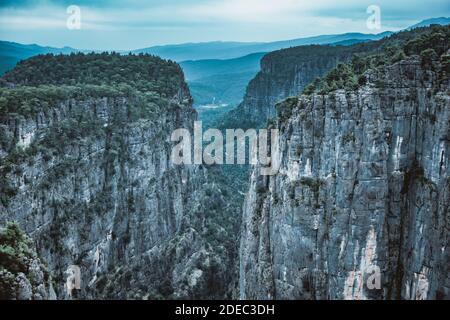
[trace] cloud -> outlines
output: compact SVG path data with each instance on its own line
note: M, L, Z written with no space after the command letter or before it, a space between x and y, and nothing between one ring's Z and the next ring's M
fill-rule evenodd
M233 0L227 1L214 1L186 8L188 14L196 17L200 19L218 21L233 22L237 21L242 22L268 22L281 16L285 18L302 9L302 2L306 2L299 0L279 0L275 1L269 0L247 0L245 1Z
M97 1L79 0L0 0L0 38L19 41L26 39L48 39L48 43L57 42L64 46L60 39L66 39L71 46L84 47L88 44L115 43L119 46L136 47L173 42L193 42L214 40L267 41L315 35L355 31L360 32L373 32L366 29L367 8L374 0L181 0L101 0ZM382 30L397 30L415 23L426 18L446 15L450 15L448 0L429 0L425 2L402 0L376 0L382 11ZM66 27L67 14L66 7L73 4L80 5L82 28L78 33L68 31Z
M16 16L20 18L27 16L53 19L55 12L59 13L58 20L66 16L65 7L74 4L80 6L83 10L83 18L90 26L114 28L118 27L149 26L158 22L166 24L205 23L261 23L286 25L290 23L301 23L302 19L312 18L363 19L367 18L366 8L374 2L373 0L268 0L149 0L145 1L135 0L99 0L95 1L81 0L3 0L0 5L0 14L3 18ZM429 17L449 13L448 0L430 0L426 3L421 2L378 0L376 4L381 7L383 17L388 20L413 20L424 16ZM10 19L12 29L16 26L21 19ZM33 20L29 20L28 27L34 28Z

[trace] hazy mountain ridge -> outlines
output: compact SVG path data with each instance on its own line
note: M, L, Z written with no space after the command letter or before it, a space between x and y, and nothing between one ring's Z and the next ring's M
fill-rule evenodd
M350 40L378 40L392 33L393 32L385 32L377 34L349 33L332 35L321 35L296 39L262 43L217 42L208 43L210 42L191 44L170 45L146 48L132 51L136 53L148 53L158 55L168 59L177 61L215 59L232 59L258 52L269 52L277 50L301 45L322 44L327 44Z
M443 25L447 25L450 24L450 17L441 17L437 18L432 18L424 20L406 29L408 30L420 27L425 27L429 26L433 24Z
M37 55L50 53L55 54L68 54L74 52L78 52L79 50L73 48L67 47L59 48L49 47L45 47L34 44L26 45L13 42L5 41L0 41L0 75L9 70L13 69L17 62L24 59Z
M191 90L195 105L208 104L214 102L218 104L237 105L241 100L246 87L248 83L260 69L260 60L266 53L255 53L240 58L224 60L215 59L192 61L186 61L179 63L182 67Z
M362 41L377 40L393 33L388 31L377 34L349 33L330 35L323 35L307 37L289 40L270 42L234 42L218 41L198 43L189 43L170 45L163 45L133 50L124 50L123 53L148 53L157 55L163 58L177 61L221 59L232 59L241 57L259 52L268 52L294 46L317 44L335 44ZM81 50L69 47L57 48L46 46L42 46L35 44L24 44L8 41L0 41L0 57L2 57L4 62L0 66L0 74L14 66L13 61L18 61L38 54L51 53L87 52L93 50ZM427 26L433 23L445 25L450 23L450 18L441 17L424 20L406 29Z
M259 54L251 54L246 56L234 59L216 59L185 61L180 63L182 66L192 90L194 101L196 105L210 103L214 100L219 103L225 103L233 105L237 105L244 97L244 93L243 82L252 80L251 74L244 75L240 71L244 69L250 71L255 76L260 69L259 62L255 61ZM340 35L326 35L314 37L270 43L249 43L247 49L258 50L269 52L277 51L279 49L314 44L318 44L334 46L347 46L379 40L393 34L392 32L385 32L375 35L370 35L359 33L348 33ZM422 21L411 28L433 24L440 24L444 25L449 23L450 18L437 18ZM204 72L209 74L202 80L200 74ZM232 45L235 51L238 45L235 41ZM202 44L195 44L196 49L201 48ZM225 42L220 44L225 47ZM170 52L170 46L166 48ZM228 78L228 82L222 81ZM192 78L197 78L194 82ZM223 85L218 85L219 81ZM219 46L219 42L215 44ZM214 78L220 78L220 80Z
M378 34L349 33L333 35L323 35L297 39L264 43L260 42L220 42L192 43L158 46L130 51L134 53L146 52L157 55L163 58L179 61L183 68L188 82L192 89L195 105L211 103L214 101L231 105L237 105L243 98L245 91L245 85L256 75L260 68L258 59L264 55L262 52L268 52L291 47L314 44L329 44L333 46L346 46L380 39L393 33L391 32L385 32ZM18 61L38 54L49 53L69 53L79 51L72 48L60 48L43 47L36 45L23 45L16 43L1 41L0 46L0 74L13 68ZM411 27L423 26L432 23L448 24L449 18L436 18L423 21Z
M231 59L218 59L196 60L190 60L179 62L185 73L187 82L219 74L238 73L254 72L259 70L261 58L267 53L265 51L260 53L253 53L242 57Z

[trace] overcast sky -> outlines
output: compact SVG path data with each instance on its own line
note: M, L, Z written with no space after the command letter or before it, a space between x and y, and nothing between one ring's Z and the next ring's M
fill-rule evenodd
M152 45L220 40L225 41L266 41L283 40L315 35L354 32L375 33L388 30L395 31L431 17L450 16L450 0L444 0L368 0L192 0L116 0L82 1L30 0L0 0L0 39L19 42L53 46L69 46L81 49L127 50L147 47ZM368 5L378 5L381 10L381 30L369 30L366 25ZM81 30L71 30L67 28L67 8L71 5L77 5L81 10Z

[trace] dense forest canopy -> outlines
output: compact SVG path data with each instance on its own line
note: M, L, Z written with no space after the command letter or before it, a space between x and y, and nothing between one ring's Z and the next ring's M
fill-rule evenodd
M295 67L298 63L298 61L308 61L308 59L320 56L335 56L339 53L357 54L364 54L369 55L383 52L385 47L392 46L402 46L406 43L414 39L417 39L423 35L425 36L433 30L445 29L449 27L434 25L436 26L418 28L411 30L401 31L393 34L380 40L361 43L348 46L317 45L299 46L272 52L264 56L261 63L264 64L275 64L289 68Z
M133 55L121 55L117 53L86 54L80 53L73 53L69 55L57 55L49 54L36 56L18 63L16 67L2 77L0 91L0 113L2 117L12 113L27 115L43 108L52 107L59 101L69 99L84 99L90 97L135 97L139 96L143 99L157 105L174 96L184 84L184 78L181 68L175 62L163 60L157 57L145 54Z
M94 53L87 54L79 53L73 53L69 55L57 55L49 54L36 56L20 62L13 70L5 74L3 78L5 81L20 85L34 86L39 85L66 85L87 84L98 85L126 83L142 91L162 90L168 94L172 94L182 74L181 68L174 62L163 60L157 57L145 54L136 55L132 54L126 55L105 52L100 54Z

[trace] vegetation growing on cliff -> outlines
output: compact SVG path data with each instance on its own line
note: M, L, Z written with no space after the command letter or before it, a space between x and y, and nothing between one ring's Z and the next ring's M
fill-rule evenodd
M8 223L5 228L0 228L0 299L8 299L15 298L15 288L17 285L16 277L21 273L28 277L32 285L39 285L39 283L33 283L36 279L33 277L29 277L30 268L33 261L37 261L39 265L34 267L43 270L44 281L47 282L49 279L49 274L45 266L37 260L35 251L32 245L31 239L22 232L16 223Z
M19 228L16 223L10 223L2 230L0 230L0 267L9 270L13 272L26 272L26 259L32 256L32 252L30 248L30 240Z
M287 119L292 115L292 111L298 104L298 98L296 97L290 97L284 101L280 103L279 103L275 106L277 111L278 116L282 121Z
M340 89L344 89L350 91L356 90L360 86L366 84L365 72L370 69L377 70L385 66L395 63L413 55L420 55L423 67L432 67L432 62L442 57L442 61L446 63L448 59L446 53L449 48L450 38L450 26L434 26L424 33L422 29L417 31L418 35L407 41L402 38L400 32L400 37L394 36L391 41L387 40L383 47L383 52L371 55L367 55L355 54L351 62L347 64L340 64L321 79L317 79L304 89L303 94L309 95L314 93L325 94Z

